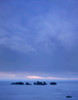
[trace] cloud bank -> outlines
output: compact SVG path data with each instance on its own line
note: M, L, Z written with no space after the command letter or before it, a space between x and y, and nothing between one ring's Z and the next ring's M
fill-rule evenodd
M78 1L76 0L59 0L59 2L56 0L48 0L50 1L45 0L41 1L41 0L38 1L34 0L35 1L29 0L31 1L25 0L13 0L7 1L0 1L0 48L0 70L6 72L12 71L15 72L25 72L23 71L30 72L41 72L52 73L53 75L57 73L57 74L62 75L62 73L67 73L72 72L69 74L73 77L78 75L73 74L78 72L78 61L77 63L78 55L78 15L77 11L78 7Z

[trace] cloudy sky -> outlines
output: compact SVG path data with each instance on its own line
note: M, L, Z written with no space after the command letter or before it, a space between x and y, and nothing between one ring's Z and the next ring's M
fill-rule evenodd
M43 78L47 79L54 78L58 79L67 78L71 78L73 79L78 78L78 0L0 0L0 79L17 78L39 78L43 79Z

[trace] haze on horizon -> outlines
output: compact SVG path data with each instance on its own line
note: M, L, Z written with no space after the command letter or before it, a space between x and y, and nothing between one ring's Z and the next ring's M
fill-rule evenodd
M13 79L18 78L36 78L49 79L47 78L53 79L51 78L60 79L78 79L78 0L0 0L0 79L4 79L13 78Z

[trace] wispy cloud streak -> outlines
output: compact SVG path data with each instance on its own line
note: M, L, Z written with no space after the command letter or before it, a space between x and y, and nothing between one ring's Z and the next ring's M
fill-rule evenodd
M42 80L40 79L45 80L43 79L48 80L78 80L78 78L64 78L66 77L62 78L60 77L56 77L46 76L48 77L39 76L33 75L35 76L30 75L32 76L28 76L27 72L26 74L24 73L10 73L0 72L0 79L12 79L10 80L18 79L22 80L21 79L23 80L26 79L30 79L30 80L34 79L38 79Z

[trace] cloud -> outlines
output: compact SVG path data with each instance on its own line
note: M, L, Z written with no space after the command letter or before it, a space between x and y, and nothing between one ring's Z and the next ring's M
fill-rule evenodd
M50 79L53 80L51 79L58 80L78 80L78 78L64 78L52 77L46 77L34 76L28 76L25 78L32 79L48 79L46 80Z
M44 79L44 77L34 76L27 76L28 79Z
M54 47L54 51L58 46L59 45L60 45L66 49L74 47L77 43L77 32L74 33L73 30L77 29L72 27L74 26L70 24L72 24L70 21L68 25L68 21L66 24L66 20L63 22L62 23L63 19L60 20L61 19L57 19L60 21L59 22L55 21L53 24L53 19L49 21L48 22L49 18L47 21L47 18L41 20L39 19L37 19L37 20L41 22L37 22L36 24L36 19L34 22L32 22L36 25L32 26L33 29L32 32L29 32L30 29L27 30L29 31L24 31L26 32L22 31L26 29L24 27L23 30L19 30L21 29L19 28L23 26L17 26L14 28L11 29L13 30L17 29L17 34L15 30L15 32L11 34L10 32L9 34L7 30L5 35L4 33L3 37L1 32L0 44L2 44L14 50L17 50L22 52L26 52L40 50L50 51L51 48L51 51ZM38 27L38 28L35 27L39 26ZM36 32L33 31L37 30L36 31Z
M40 1L42 0L36 1L37 0L33 1L32 0L28 1L23 0L17 1L19 0L12 0L14 1L9 1L1 3L0 4L1 9L0 10L1 14L0 19L0 67L1 65L0 70L3 71L18 71L41 72L43 73L44 71L50 73L59 73L59 75L63 73L64 72L70 71L71 72L77 72L78 70L78 60L77 62L78 56L78 15L77 11L78 7L77 2L76 0L72 0L72 2L69 2L69 0L64 0L66 1L60 0L59 2L55 2L58 0L51 1L51 0L49 2L46 0Z
M14 74L7 73L3 72L0 72L0 79L10 79L8 78L12 79L10 78L15 79L16 75Z
M0 44L4 45L6 47L10 48L10 49L18 51L23 52L25 53L30 51L34 52L35 50L35 48L31 46L31 44L26 43L26 41L22 38L18 36L13 36L9 38L6 36L2 37L1 36L0 43Z
M8 4L8 2L6 6L5 4L6 11L4 10L1 12L4 17L2 19L2 17L0 18L1 22L0 27L0 44L2 44L6 46L11 49L19 51L26 53L27 52L33 52L37 50L48 52L53 51L58 48L58 45L62 46L65 49L70 49L74 47L75 44L76 46L78 42L77 39L78 39L77 36L77 19L73 14L73 12L76 16L76 12L75 14L74 11L72 11L71 18L70 18L67 16L69 12L71 13L67 8L60 9L60 7L53 10L54 9L50 8L51 11L47 12L44 11L44 13L35 16L35 15L31 17L30 15L28 18L27 14L31 14L31 11L26 13L26 11L27 7L23 7L22 5L23 12L19 12L20 10L21 1L18 6L18 7L17 11L16 8L13 9L14 4L12 7L10 5L11 10L9 9ZM8 11L10 16L11 15L14 17L8 16L7 10ZM13 13L10 11L13 10ZM5 19L5 24L3 24L4 22ZM35 11L37 12L37 8ZM17 6L17 4L14 5ZM4 7L5 6L1 7L4 8ZM60 11L58 10L59 8L60 10ZM17 13L15 12L16 10L17 12ZM40 10L41 12L41 7ZM5 15L6 13L6 17ZM32 6L31 7L32 9Z

